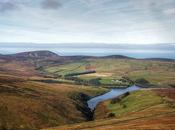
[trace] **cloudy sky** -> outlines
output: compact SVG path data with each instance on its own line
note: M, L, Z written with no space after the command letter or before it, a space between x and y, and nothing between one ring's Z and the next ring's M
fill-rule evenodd
M175 0L0 0L0 42L24 42L47 43L70 43L85 42L108 43L136 43L140 44L151 43L175 43Z

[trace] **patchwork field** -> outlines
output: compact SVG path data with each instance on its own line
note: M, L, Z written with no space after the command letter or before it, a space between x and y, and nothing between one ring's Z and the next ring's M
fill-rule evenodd
M126 59L108 59L104 58L100 59L101 58L97 58L93 59L87 59L77 62L73 63L69 63L65 65L56 65L52 67L46 67L45 71L51 73L56 73L56 74L64 76L65 74L79 72L90 70L94 70L97 72L93 74L82 75L78 77L81 79L87 80L97 78L101 78L100 82L103 84L117 84L117 80L122 78L123 77L128 77L132 80L134 81L141 78L145 79L151 83L160 86L174 86L175 82L175 64L174 62L162 61L142 60Z

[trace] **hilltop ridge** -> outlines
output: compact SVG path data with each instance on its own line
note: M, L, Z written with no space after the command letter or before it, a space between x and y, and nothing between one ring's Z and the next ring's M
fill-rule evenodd
M91 59L109 59L107 58L116 59L129 59L142 60L146 60L163 61L174 62L175 60L175 59L167 58L161 58L157 57L149 58L141 58L129 57L125 55L117 55L119 54L114 55L98 56L82 55L76 55L72 56L66 55L67 56L59 55L56 53L49 50L35 50L37 51L32 51L22 52L11 54L0 54L0 58L17 58L19 59L30 58L34 59L32 58L38 59L36 58L42 59L49 58L53 59L52 58L60 59L60 58L64 60L74 60L78 61L76 60Z
M24 52L8 55L11 56L16 57L21 58L19 57L24 58L34 58L49 57L56 57L60 56L55 53L47 50L41 50L39 51L34 51Z

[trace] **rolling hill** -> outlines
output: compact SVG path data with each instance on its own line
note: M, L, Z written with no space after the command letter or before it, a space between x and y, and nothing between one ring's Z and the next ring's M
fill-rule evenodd
M42 50L44 51L38 51L24 52L15 54L7 55L10 56L18 58L48 58L49 57L50 58L55 57L59 57L57 54L50 51L46 51Z
M123 56L109 56L103 57L81 56L60 56L49 51L33 51L7 55L0 55L0 129L7 130L24 130L29 129L31 130L56 127L55 129L116 129L135 128L139 121L141 124L139 128L147 129L144 124L157 120L155 127L151 124L148 128L158 128L158 124L162 128L166 129L174 127L174 100L174 91L173 87L175 86L175 63L174 61L147 59L136 59ZM87 105L87 100L93 97L106 92L110 89L109 85L118 87L122 85L127 88L129 80L133 83L136 81L145 81L150 86L158 89L146 89L142 91L131 93L127 96L121 98L119 103L111 104L113 99L100 103L94 112L91 112ZM146 117L142 114L147 114ZM134 113L133 110L137 110ZM93 119L95 121L89 121Z

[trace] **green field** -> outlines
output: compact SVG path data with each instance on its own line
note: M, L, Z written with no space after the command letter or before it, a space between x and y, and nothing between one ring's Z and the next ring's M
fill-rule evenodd
M83 75L79 76L80 79L88 80L96 78L101 78L100 82L103 84L115 84L117 83L113 81L116 81L120 79L125 76L125 77L129 77L130 79L134 81L137 79L143 78L147 80L152 84L153 84L164 87L171 86L175 85L175 64L174 62L156 61L142 60L122 59L87 59L80 62L74 62L63 65L56 65L52 67L49 67L45 68L45 71L51 73L55 73L63 76L67 74L72 73L86 71L90 69L92 70L92 69L96 71L96 73L95 74Z
M58 74L61 75L65 75L71 73L79 72L87 70L85 68L85 67L87 63L88 62L74 62L76 63L71 63L57 66L51 67L46 68L46 71L52 73Z
M108 114L110 113L114 113L116 117L123 115L125 115L131 112L134 112L142 110L148 107L151 107L162 104L163 105L164 100L160 97L155 94L154 92L147 90L148 91L143 90L137 91L132 93L126 97L122 99L120 99L122 100L116 103L112 103L111 101L105 102L108 104L107 107L108 112L109 110ZM114 98L113 100L115 100Z

